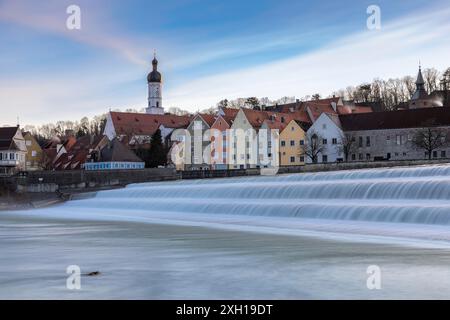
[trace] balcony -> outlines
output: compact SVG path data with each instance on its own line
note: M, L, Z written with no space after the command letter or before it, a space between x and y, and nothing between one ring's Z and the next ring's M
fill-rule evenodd
M19 166L19 161L17 160L0 160L0 167L14 167Z

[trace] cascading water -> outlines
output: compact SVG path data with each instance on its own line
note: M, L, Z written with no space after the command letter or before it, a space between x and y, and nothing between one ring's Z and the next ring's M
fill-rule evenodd
M25 212L40 217L50 217L89 220L104 220L214 227L247 231L304 234L319 231L328 235L338 234L410 238L450 241L450 165L441 165L385 169L375 169L267 176L244 177L220 179L188 180L134 184L125 188L99 192L92 198L70 201L58 206Z
M124 210L129 216L134 210L148 212L193 214L286 217L368 221L450 225L450 164L410 168L378 169L256 177L135 184L124 189L99 192L94 198L70 202L64 205L66 210Z

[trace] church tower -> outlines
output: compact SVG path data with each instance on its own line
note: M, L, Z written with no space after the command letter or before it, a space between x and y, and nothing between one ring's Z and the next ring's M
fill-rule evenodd
M423 78L420 63L419 65L419 69L417 77L415 84L416 84L416 90L411 98L409 105L409 109L425 108L430 107L434 107L434 103L432 99L430 97L425 88L425 82Z
M162 91L161 93L162 85L162 81L161 83L162 78L160 72L157 71L158 62L156 58L156 53L152 62L153 70L149 73L147 77L148 87L148 106L146 109L146 113L151 114L164 114L164 110L162 106Z

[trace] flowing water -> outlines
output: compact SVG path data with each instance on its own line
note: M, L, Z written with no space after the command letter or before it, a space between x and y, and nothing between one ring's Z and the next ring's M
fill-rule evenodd
M82 291L77 297L180 298L399 298L450 298L450 279L447 266L450 261L450 164L409 168L377 169L288 175L149 183L131 185L123 189L98 192L94 197L72 201L45 209L0 214L0 286L0 296L33 297L53 297L72 298L65 289L52 283L57 280L45 272L60 272L63 265L79 263L94 268L100 268L108 274L117 274L120 286L104 275L101 288ZM386 270L387 289L375 292L365 287L366 267L371 264L381 265L382 270ZM30 280L35 272L33 258L48 278L44 280ZM130 274L122 274L124 263ZM15 265L26 273L14 272ZM26 289L28 284L28 295L17 288ZM116 262L118 266L108 265L108 261ZM154 285L163 291L155 291ZM150 273L143 276L144 269ZM44 283L44 288L35 286Z

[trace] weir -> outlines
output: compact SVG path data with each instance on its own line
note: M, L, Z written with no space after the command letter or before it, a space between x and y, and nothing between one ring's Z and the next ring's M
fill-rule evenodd
M450 225L450 165L436 165L419 167L347 171L219 179L145 183L129 185L127 188L100 192L93 198L67 202L61 207L45 209L74 213L82 212L84 216L101 212L106 215L119 212L133 220L133 212L150 216L154 213L172 218L174 214L187 217L194 214L243 217L248 216L299 219L305 218L314 219L341 220L422 224Z

